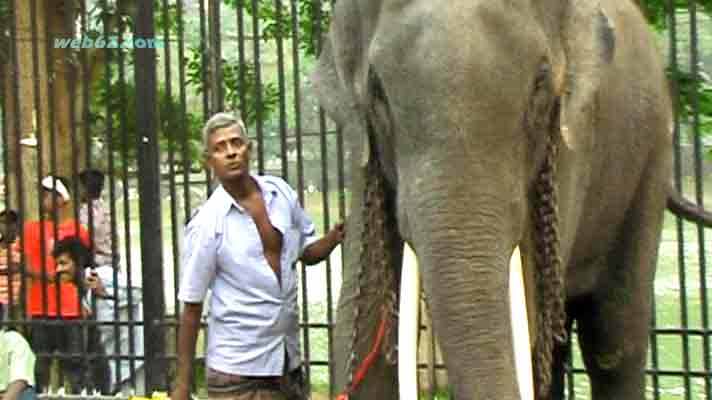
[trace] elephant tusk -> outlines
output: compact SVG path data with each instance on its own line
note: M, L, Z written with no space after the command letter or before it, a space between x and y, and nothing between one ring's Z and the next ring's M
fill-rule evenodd
M516 374L521 397L522 400L534 400L532 366L530 340L529 331L521 256L518 245L514 250L510 262L510 278L509 282L510 294L510 311L513 340L513 349L515 357Z
M420 286L419 267L411 250L406 246L401 274L398 337L398 362L399 396L400 400L418 400L417 362L418 336L419 330Z

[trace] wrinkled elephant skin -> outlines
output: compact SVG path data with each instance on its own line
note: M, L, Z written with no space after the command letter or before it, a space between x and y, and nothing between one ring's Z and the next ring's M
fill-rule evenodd
M519 399L514 360L508 298L509 262L514 247L521 247L528 284L536 275L539 234L534 225L536 189L546 160L553 160L553 181L558 188L558 224L551 224L563 276L567 330L577 320L582 354L591 379L592 399L643 399L645 363L656 260L671 161L671 113L663 67L653 37L633 0L447 0L353 0L336 2L331 28L326 38L315 79L323 106L348 141L353 164L352 200L345 248L346 260L335 337L336 390L344 390L356 361L363 359L372 344L380 306L390 289L383 290L383 270L397 277L405 241L417 254L428 307L438 337L456 400ZM380 356L353 395L354 399L397 399L397 375L392 364ZM549 398L563 398L563 347L557 344L552 352ZM547 295L529 283L527 293L532 320L543 311L530 305ZM558 143L558 152L550 151L548 142Z

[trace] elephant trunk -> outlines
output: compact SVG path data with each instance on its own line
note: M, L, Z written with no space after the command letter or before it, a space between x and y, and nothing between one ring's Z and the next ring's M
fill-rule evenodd
M409 220L418 225L412 225L412 243L419 260L426 297L448 370L450 383L458 400L494 399L520 399L517 383L510 314L509 283L509 263L512 252L518 241L521 217L524 213L512 192L506 194L476 193L469 191L440 190L432 193L447 193L448 195L419 202L408 212Z

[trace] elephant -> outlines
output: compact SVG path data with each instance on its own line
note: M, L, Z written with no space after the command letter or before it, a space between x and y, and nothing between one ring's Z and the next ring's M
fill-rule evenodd
M518 246L522 255L537 398L563 399L563 372L567 338L574 320L594 399L644 399L645 366L658 246L665 207L709 225L712 218L679 196L671 186L673 118L663 62L640 9L632 0L448 0L353 0L336 2L313 80L322 106L347 141L351 158L352 188L345 247L344 279L338 304L333 361L336 389L354 399L393 399L398 397L394 334L404 243L414 249L421 272L424 296L441 348L453 395L457 400L520 399L520 389L516 381L508 293L509 259Z

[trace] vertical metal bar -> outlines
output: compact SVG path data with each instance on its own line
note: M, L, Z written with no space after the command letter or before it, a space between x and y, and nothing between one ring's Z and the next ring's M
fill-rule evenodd
M700 83L700 69L698 49L697 6L696 1L689 1L688 8L690 23L690 68L692 77L691 103L693 114L693 123L692 127L694 155L695 193L696 203L702 206L704 193L703 182L703 171L701 154L702 148L700 126L700 101L699 97ZM703 329L707 330L709 326L707 282L706 265L706 252L704 227L701 223L697 223L698 260L700 265L699 278L700 283L701 319ZM710 371L711 364L710 355L710 340L709 335L703 335L703 363L705 371ZM705 392L706 398L712 397L712 390L709 376L705 381Z
M139 174L138 178L141 197L140 203L142 274L144 284L150 282L151 290L145 291L143 299L144 315L144 336L151 345L146 347L146 361L147 386L151 388L163 388L167 387L164 360L160 357L164 351L164 339L161 327L157 323L164 317L163 281L162 228L160 186L159 150L156 102L157 87L156 66L156 53L154 48L134 49L137 98L136 103L136 111L138 126L144 130L139 136L138 153ZM139 2L135 28L136 36L142 38L154 38L154 2Z
M679 70L677 52L677 33L676 0L667 0L667 6L670 11L668 22L669 28L669 37L668 35L669 47L670 83L671 103L673 114L674 168L674 178L676 190L681 192L682 172L681 162L682 162L680 138L680 120L679 116L680 108L680 102L678 80L678 74ZM683 238L683 229L682 220L678 217L676 220L676 228L678 244L678 279L684 281L685 270L683 253L684 249ZM657 372L659 369L659 358L656 350L653 354L652 364L654 372L653 377L653 394L654 400L660 400L660 380ZM683 334L682 338L683 362L689 364L689 340L687 335ZM657 347L657 334L653 333L653 337L652 346ZM686 304L680 307L686 310ZM683 301L687 298L683 294Z
M255 110L255 122L257 139L259 152L258 155L258 170L260 174L264 174L265 167L264 164L264 140L262 114L263 101L262 96L262 78L261 74L260 47L261 36L259 15L260 13L260 5L258 0L252 0L252 6L253 48L253 55L255 83L255 98L254 102Z
M0 135L2 146L0 146L0 153L2 157L2 177L1 179L4 190L1 194L4 196L4 205L3 209L7 212L11 209L11 204L9 184L9 165L8 161L9 151L9 136L8 132L9 128L7 121L8 112L7 108L7 101L8 91L6 86L7 70L6 66L0 66L0 119L3 123L0 123ZM13 296L10 296L10 301L5 311L0 311L0 329L7 329L6 319L13 319L11 311L13 308ZM16 267L12 262L12 258L8 258L9 263L8 266L11 269ZM2 247L9 252L9 242ZM22 293L19 300L20 305L24 304L22 300ZM6 22L0 18L0 24L5 24ZM25 287L22 282L20 291ZM18 233L22 236L21 229ZM24 311L21 315L25 315ZM12 288L9 292L12 293ZM10 286L12 284L10 279Z
M123 211L123 220L125 243L124 250L126 261L127 287L132 288L133 262L131 240L131 226L130 195L129 190L130 182L129 167L128 118L127 105L128 101L127 92L125 58L126 54L123 49L118 49L119 79L119 121L121 136L122 183ZM134 331L137 327L134 322L136 317L133 310L134 304L133 290L128 290L127 294L128 306L128 314L129 352L135 355L135 340L136 336ZM118 34L118 42L123 43L123 36L126 26L120 18ZM132 358L129 362L131 374L131 383L135 386L135 363ZM114 361L116 368L116 380L120 379L119 370L121 363L119 356L115 356ZM118 302L114 303L114 319L118 319L119 313ZM114 331L115 337L119 337L120 333L119 325L114 324ZM115 341L114 355L120 354L119 342ZM144 331L148 325L144 313L143 327ZM148 359L144 350L144 362L148 363Z
M284 45L283 40L284 24L283 7L282 0L275 0L276 22L277 30L278 34L276 38L277 52L278 83L279 97L279 120L280 142L281 170L282 177L288 181L289 177L288 173L287 140L288 131L287 124L286 99L285 77L284 58Z
M209 39L209 34L205 32L207 31L206 24L205 5L204 1L199 1L200 25L200 33L201 71L203 103L203 120L206 122L215 111L214 104L208 103L213 89L213 85L208 83L209 79L214 79L215 74L208 74L209 65L208 62L208 49L205 44L207 42L206 37ZM206 199L211 194L211 173L207 168L205 169L206 185Z
M34 110L41 110L40 96L39 91L39 55L37 39L38 34L37 21L37 7L36 0L33 0L30 5L31 35L32 59L33 59L32 66L33 70L32 73L34 84L33 90L34 98ZM41 221L42 218L42 192L41 185L43 164L42 161L43 148L42 131L34 131L37 141L37 178L36 182L37 192L37 199L39 207L38 216ZM41 129L42 125L41 122L43 117L40 112L35 112L37 120L33 114L32 124ZM47 283L43 276L42 282L43 286L43 297L45 304L45 310L47 310ZM41 258L42 270L46 271L46 256L44 252L44 245L41 245ZM44 244L46 241L45 234L45 229L40 229L40 243ZM18 108L14 118L19 121L22 117L20 108ZM20 154L22 153L22 147L18 146L15 151ZM59 301L57 305L59 311Z
M185 59L185 49L183 11L183 0L176 0L177 25L178 33L178 52L179 74L179 88L181 120L182 148L183 186L184 213L187 219L191 211L190 180L190 172L191 168L189 148L188 146L190 137L187 116L187 105ZM176 275L173 286L178 287L178 277ZM175 314L178 315L178 307Z
M236 0L236 5L237 13L236 13L238 33L238 59L240 68L239 69L239 82L240 114L245 124L248 124L247 118L246 79L245 41L244 22L244 0Z
M88 49L83 46L80 50L80 60L82 76L81 82L82 98L82 105L81 122L85 151L85 164L84 169L87 170L92 167L92 161L91 130L89 124L89 88L92 83L88 64L87 53ZM95 231L93 211L93 198L87 202L88 227L90 236L90 254L94 255L95 249ZM78 167L69 178L72 180L74 188L74 199L76 224L79 224L79 209L80 205L78 176L80 172ZM88 37L87 31L88 21L87 15L86 0L79 1L82 40ZM83 343L90 343L89 328L84 318L82 318L81 335ZM85 346L83 360L85 369L90 370L94 362L89 356L89 350L92 346ZM78 285L80 304L85 295L84 285ZM83 387L88 389L90 387L95 388L96 382L83 382ZM92 302L91 307L94 315L96 315L96 307L95 296L92 296ZM83 381L88 377L84 376Z
M177 218L178 209L176 187L175 150L175 142L174 135L177 133L170 129L164 133L168 138L169 189L170 193L171 241L172 248L173 274L173 290L172 297L174 315L178 316L178 302L177 298L178 292L178 286L177 284L179 267L178 223ZM167 105L168 109L163 118L173 118L174 113L173 106L170 47L170 27L169 18L165 17L164 21L163 34L165 66L164 79L166 90ZM162 0L164 17L168 15L168 0Z
M106 57L104 83L105 81L106 101L105 107L106 117L106 138L108 158L108 168L109 192L111 248L112 262L112 274L113 282L112 293L118 293L118 271L119 267L118 262L118 239L116 200L116 180L114 174L115 167L114 152L114 108L111 103L111 99L113 99L113 91L111 83L112 73L113 50L106 49ZM115 300L114 305L113 322L114 338L120 338L120 330L119 325L115 322L119 320L118 304ZM110 34L108 30L108 24L104 20L104 38L108 38ZM114 349L114 355L120 352L119 344L120 340L115 340ZM117 363L116 359L109 359L108 354L104 354L104 358L108 366L110 362ZM120 368L116 367L115 381L119 383L120 379L119 374ZM107 8L107 0L102 0L101 6L105 11ZM98 325L96 330L100 335L104 325ZM131 383L135 383L134 376L134 371L131 369Z
M685 256L684 222L678 217L676 222L678 245L678 283L680 287L680 297L681 325L683 330L682 337L682 358L683 380L685 389L686 399L689 400L691 384L689 375L690 361L689 336L687 332L689 325L687 295L687 272ZM679 125L679 121L676 120L674 144L675 143L675 165L676 185L682 193L682 165L681 142ZM679 93L674 93L674 108L679 111ZM673 21L676 20L675 12L676 8L676 4L672 4L671 10ZM671 46L675 46L674 61L676 62L677 56L676 52L677 48L676 40L671 41ZM675 80L677 82L677 64L675 63Z
M205 43L207 42L206 37L208 36L206 33L206 23L205 6L204 1L199 1L200 40L201 73L202 95L202 100L204 121L208 120L209 116L212 112L209 102L210 90L211 86L208 83L208 71L207 50Z
M305 206L304 199L304 181L303 160L301 110L300 65L299 40L300 40L299 29L299 13L297 1L290 1L292 40L293 74L294 86L295 127L297 158L297 191L299 198L301 204ZM305 378L307 382L311 382L310 347L310 338L309 329L308 327L303 330L303 346L305 350L305 358L304 363L306 367ZM306 290L302 290L302 317L305 324L309 323L308 295ZM301 267L302 286L304 289L307 285L307 277L306 266L302 262Z
M319 126L321 157L322 181L322 205L324 208L324 232L328 231L331 225L330 218L330 195L328 157L327 129L326 116L323 108L319 107ZM333 371L334 348L333 343L334 339L333 326L334 326L333 303L332 266L330 256L326 261L327 307L327 348L329 360L328 366L329 380L329 394L332 399L335 394L334 390ZM316 42L314 47L317 49L317 53L320 53L323 45L321 28L322 24L322 0L315 0L314 4L315 6L314 13L311 17L314 25L313 30Z
M181 121L182 159L183 179L183 208L186 222L191 214L191 202L190 187L191 165L188 145L190 138L187 116L187 107L185 59L184 52L185 43L184 38L183 0L176 0L176 5L178 37L179 88ZM179 265L173 267L175 272L173 279L174 291L173 295L175 307L175 314L177 321L181 310L178 298L179 278ZM178 326L174 331L174 350L177 355L178 352Z
M653 329L651 329L650 334L650 352L652 371L651 376L653 384L654 390L653 396L656 400L659 396L659 391L657 390L659 385L659 362L657 333L654 331L657 326L657 308L656 303L655 296L653 296L652 303L652 319L651 324Z
M432 371L431 379L433 391L433 395L437 392L439 384L438 384L437 361L437 350L436 339L435 334L433 329L432 318L429 318L430 324L429 328L430 330L430 341L429 346L431 346L431 352L432 356L431 359L433 364Z
M220 17L220 8L221 0L210 0L209 7L209 31L210 39L211 69L212 73L211 78L212 113L224 110L224 98L222 84L222 65Z
M25 217L23 178L22 180L23 173L20 141L22 132L21 130L20 93L20 87L19 83L21 78L19 68L18 51L17 47L19 42L17 32L17 8L13 7L10 28L12 68L12 94L11 94L13 106L13 124L14 136L12 146L14 147L15 177L14 175L17 200L17 209L19 224L24 225ZM21 266L26 265L25 246L25 242L24 233L19 233L19 245L21 252ZM10 202L12 193L8 190L7 197L8 204L12 204ZM45 289L44 298L46 299L47 294ZM23 268L23 274L26 272Z
M566 359L565 364L566 377L568 392L568 399L572 400L576 399L575 394L574 376L573 369L573 358L572 333L567 336L567 347L569 355Z

